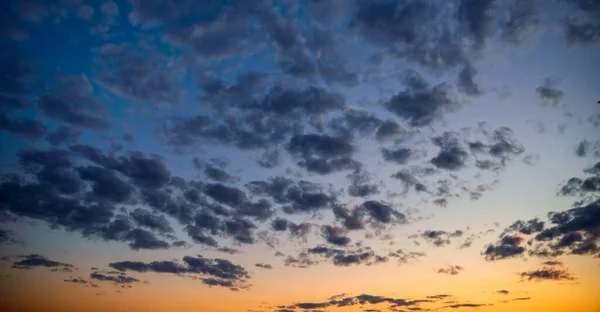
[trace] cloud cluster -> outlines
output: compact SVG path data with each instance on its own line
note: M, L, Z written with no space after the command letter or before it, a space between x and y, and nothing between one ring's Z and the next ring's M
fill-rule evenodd
M21 260L14 261L12 267L12 268L17 269L32 269L37 267L41 267L50 268L55 271L71 272L74 268L74 266L70 264L51 260L41 255L37 254L32 254L28 255L18 256L16 258Z
M145 273L149 272L182 275L182 276L187 274L200 279L205 284L211 286L219 286L228 288L234 291L248 287L247 281L250 277L249 273L242 267L224 259L214 258L216 259L205 258L201 256L185 256L183 259L183 264L172 261L156 261L150 262L130 261L114 262L109 264L110 267L121 272L133 271L131 272ZM110 280L120 284L118 280L121 275L114 277L116 281L110 277L104 280ZM138 281L127 279L126 283ZM104 278L98 275L99 279Z
M527 221L517 220L502 233L498 242L487 246L483 253L487 260L496 260L526 255L541 257L554 257L567 254L597 256L600 252L600 237L597 228L600 223L600 201L593 196L597 196L598 188L594 186L598 179L598 163L585 171L594 176L584 180L574 178L570 179L560 190L559 195L581 195L584 199L576 203L577 207L559 212L550 212L547 217L548 223L536 218Z

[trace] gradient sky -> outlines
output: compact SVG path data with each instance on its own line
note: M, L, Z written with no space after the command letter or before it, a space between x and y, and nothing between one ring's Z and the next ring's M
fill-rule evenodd
M0 311L422 311L600 311L600 239L600 1L592 0L304 0L5 0L0 5L0 143Z

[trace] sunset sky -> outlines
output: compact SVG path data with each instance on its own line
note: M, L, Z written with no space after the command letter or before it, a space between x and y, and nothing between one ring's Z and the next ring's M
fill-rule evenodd
M0 311L216 311L312 312L321 311L501 311L600 312L600 12L600 1L592 0L68 0L0 0Z

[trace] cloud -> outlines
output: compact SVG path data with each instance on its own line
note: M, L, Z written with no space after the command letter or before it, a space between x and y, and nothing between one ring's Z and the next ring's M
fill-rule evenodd
M269 197L276 203L282 205L285 213L305 213L323 210L330 207L330 205L336 201L334 195L328 192L320 185L316 183L303 180L299 180L295 181L285 177L273 177L266 181L253 181L246 184L246 188L255 195Z
M461 237L465 234L462 230L457 230L453 232L450 232L438 230L425 230L422 234L418 235L412 235L408 238L415 238L420 237L437 247L442 247L451 244L451 238L457 238Z
M292 137L286 146L289 153L293 156L299 159L298 166L303 168L310 172L318 173L322 175L344 170L356 169L360 166L359 163L351 159L350 155L354 152L355 148L347 139L340 137L333 137L325 135L310 134L300 135Z
M412 150L407 148L403 148L391 149L384 148L380 151L382 152L383 159L389 162L391 162L402 165L406 164L413 155L413 151Z
M575 152L578 157L586 157L593 154L593 156L598 157L600 157L600 141L595 142L593 143L587 140L582 140L577 146Z
M379 194L380 193L379 186L371 183L371 177L368 173L363 170L357 170L352 173L348 175L350 181L350 185L348 187L348 193L350 196L363 198L366 197Z
M549 78L545 78L543 85L537 87L536 92L541 100L544 106L557 107L560 103L561 99L565 96L565 92L557 88L559 81Z
M18 137L26 139L37 139L43 136L46 132L46 128L44 124L38 121L29 119L14 119L9 117L2 113L0 113L0 131L4 131L13 134Z
M46 134L46 140L53 146L57 146L61 145L77 143L82 135L82 130L78 128L74 127L63 126L59 126Z
M497 290L499 291L495 291L499 294L504 295L508 295L509 293L509 291L507 290Z
M600 12L600 6L596 3L592 1L572 0L568 0L567 2L575 8L585 14L589 18L591 18L590 22L579 20L575 18L567 18L563 23L563 29L566 40L569 45L584 45L591 44L599 40L600 40L600 24L595 23L594 17Z
M500 241L495 245L488 245L483 253L486 260L491 261L514 257L522 255L526 249L520 244L524 241L524 237L519 236L506 235L501 237Z
M37 267L42 267L64 269L72 269L73 265L66 263L50 260L42 255L36 254L31 254L17 257L23 260L19 260L14 262L12 267L19 269L29 269Z
M373 113L361 110L349 109L344 112L343 116L335 118L329 122L328 127L339 136L348 138L361 137L367 137L371 135L383 125L383 121L381 120Z
M445 132L443 135L433 138L432 142L441 149L438 155L431 159L430 163L438 168L455 171L464 168L469 155L465 149L460 145L455 133L449 132Z
M217 113L220 118L204 115L182 118L173 118L166 121L162 130L166 144L178 148L198 146L203 143L218 143L235 146L241 149L271 149L277 144L288 141L292 152L300 152L294 144L313 143L318 144L319 135L315 134L310 135L301 133L307 126L305 122L307 117L310 124L317 126L320 118L329 112L342 109L344 105L344 99L338 94L322 88L312 87L304 89L293 89L276 86L271 87L268 92L263 92L263 97L255 98L255 89L260 90L258 82L264 81L255 75L239 77L238 85L228 86L219 80L212 80L210 84L205 84L205 100L209 106L213 106L219 109ZM322 140L327 140L327 136L320 136Z
M363 202L360 206L360 209L363 209L374 221L382 223L406 223L406 216L402 213L397 211L390 206L386 203L378 201L372 200Z
M404 309L416 311L429 309L430 304L435 304L437 301L452 298L452 296L447 294L433 295L417 299L401 298L385 296L380 296L363 293L355 296L344 294L333 296L326 300L314 302L297 302L292 304L273 306L274 311L295 311L298 309L305 311L323 311L318 309L331 309L349 307L355 307L356 310L360 306L365 311L404 311ZM486 304L456 303L448 307L454 308L471 307L476 307L485 306ZM371 309L365 309L364 305L372 305Z
M44 114L50 118L70 124L75 126L97 130L107 129L110 125L105 107L97 98L93 96L93 88L87 77L82 75L74 76L65 76L57 75L55 78L57 89L52 92L47 92L41 95L38 104L39 108Z
M382 142L395 139L404 139L408 138L413 135L401 127L398 123L394 121L389 120L384 122L377 128L376 135L376 139Z
M529 281L556 280L573 280L575 279L568 271L563 269L547 268L543 268L541 269L524 272L519 273L522 279L525 279Z
M524 43L537 29L539 27L540 21L538 9L539 1L535 0L517 0L509 7L509 16L502 29L501 37L509 43L518 45Z
M88 285L92 287L98 287L97 285L81 278L77 277L75 278L65 279L64 282L78 284L86 285L87 288L88 286Z
M243 267L234 264L227 260L218 258L212 259L202 257L184 256L182 264L170 261L156 261L152 262L126 261L110 263L109 266L121 272L132 271L141 273L150 272L176 274L180 275L185 274L191 274L203 278L203 283L213 286L221 286L236 290L241 287L245 287L246 279L250 278L249 274Z
M483 94L483 91L479 85L474 81L474 77L476 76L478 72L471 64L467 64L459 73L458 77L457 86L458 90L468 95L473 96Z
M269 269L269 270L273 268L272 265L268 264L261 263L257 263L256 265L255 263L255 266L261 268L265 269Z
M564 35L566 40L569 45L586 45L595 43L600 41L600 24L596 24L592 23L582 22L575 19L569 19L563 23L563 29Z
M140 226L143 226L161 233L173 233L174 231L172 227L169 224L168 220L162 215L155 215L143 209L138 208L133 211L130 214L134 222Z
M119 284L119 285L135 283L140 282L140 281L132 277L120 274L115 276L102 274L97 272L94 272L90 274L90 278L101 281L108 281L112 282L116 285Z
M446 268L441 268L436 271L437 273L451 275L458 275L464 268L458 265L451 265Z
M295 257L289 256L284 259L284 265L300 268L307 268L319 264L319 261L324 259L331 262L333 265L342 267L365 264L369 266L387 262L389 258L385 256L376 255L373 251L366 249L356 248L349 250L325 247L325 245L318 245L318 246L304 250Z
M598 234L596 230L600 208L600 202L592 196L597 190L596 184L597 176L600 171L597 164L585 170L587 173L595 175L585 180L573 178L560 188L559 195L574 195L583 196L582 200L576 203L577 207L559 212L548 212L548 223L544 222L536 218L526 221L518 220L508 227L501 236L499 242L488 246L484 254L489 261L521 255L527 251L528 256L547 257L555 257L567 253L578 255L587 255L592 256L600 252L598 244ZM528 238L527 244L521 244Z
M212 167L208 167L204 170L204 174L210 179L215 180L213 181L224 182L222 183L229 182L237 180L236 179L224 170L220 168Z
M466 32L473 41L475 49L480 49L484 47L491 32L491 28L493 19L493 10L495 9L496 1L494 0L486 0L482 1L476 0L461 0L458 9L458 19L465 28Z
M451 111L457 107L457 103L452 100L448 92L448 85L440 85L414 90L408 89L395 95L384 103L385 108L399 117L405 120L413 127L421 127L430 125L435 121L441 118L444 112Z
M322 227L322 232L324 237L328 243L339 246L345 246L349 244L351 240L346 235L345 237L346 231L344 228L337 226L330 225L326 225Z
M168 242L157 239L154 234L148 231L141 229L133 229L125 234L124 239L126 241L130 241L129 245L132 249L136 250L143 249L168 249L170 245Z
M15 234L13 231L2 229L0 229L0 245L9 245L22 243L24 243L16 239Z

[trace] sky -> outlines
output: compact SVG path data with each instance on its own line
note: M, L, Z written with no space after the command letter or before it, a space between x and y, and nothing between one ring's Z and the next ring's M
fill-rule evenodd
M0 5L0 311L262 311L266 312L333 311L566 311L593 312L600 310L600 75L600 1L592 0L220 0L5 0Z

